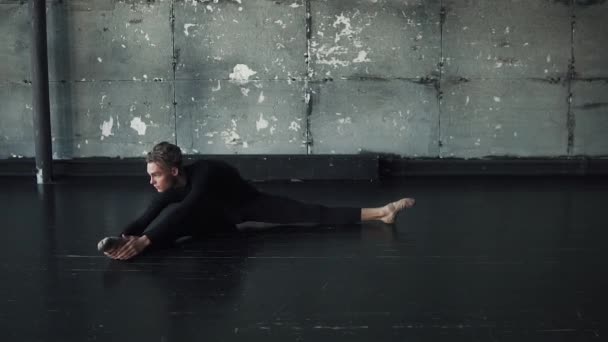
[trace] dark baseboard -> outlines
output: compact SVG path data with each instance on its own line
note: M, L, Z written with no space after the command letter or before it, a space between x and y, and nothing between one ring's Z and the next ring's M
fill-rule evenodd
M237 167L245 179L263 181L277 180L376 180L382 178L394 178L414 176L589 176L608 175L608 158L545 158L445 159L415 159L373 154L362 154L358 155L229 155L187 156L186 162L201 159L218 159L223 160ZM73 176L146 176L144 158L81 158L69 160L54 160L53 173L56 177ZM35 161L30 158L0 160L0 176L35 176Z
M392 157L379 157L380 177L429 176L583 176L608 175L608 158L509 158L473 159L412 159Z
M244 178L255 181L284 180L338 180L342 179L361 180L377 180L379 176L378 157L373 155L354 156L350 155L213 155L209 156L186 156L185 164L200 159L216 159L223 160L236 167ZM138 176L147 177L144 158L80 158L69 160L54 160L53 165L53 176L58 177L87 176ZM30 158L0 160L0 176L30 176L34 177L36 173L35 160Z

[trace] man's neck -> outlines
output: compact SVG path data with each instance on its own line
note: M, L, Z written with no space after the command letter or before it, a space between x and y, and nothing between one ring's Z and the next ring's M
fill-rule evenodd
M180 188L186 186L187 182L186 176L183 174L181 174L177 176L177 179L175 185L176 188Z

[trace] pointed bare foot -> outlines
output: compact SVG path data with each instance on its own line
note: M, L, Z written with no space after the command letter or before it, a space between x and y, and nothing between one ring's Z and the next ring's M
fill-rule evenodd
M415 199L411 198L403 198L398 201L392 202L382 207L384 215L379 219L385 223L390 224L394 223L397 213L404 209L413 207L415 204Z

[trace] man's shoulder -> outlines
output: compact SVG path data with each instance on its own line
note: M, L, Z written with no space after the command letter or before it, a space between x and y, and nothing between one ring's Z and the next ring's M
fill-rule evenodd
M191 169L206 168L223 165L227 163L220 160L214 159L198 159L189 164L189 165L185 166L186 169Z

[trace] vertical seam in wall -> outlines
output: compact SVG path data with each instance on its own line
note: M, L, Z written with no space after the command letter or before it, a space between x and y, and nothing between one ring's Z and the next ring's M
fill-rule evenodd
M572 81L575 76L575 67L574 44L575 16L575 0L571 0L571 13L570 17L571 35L571 49L570 62L568 66L567 79L568 95L567 100L568 104L567 115L567 156L573 155L574 139L575 118L572 112L572 102L573 98L572 89Z
M177 124L176 89L176 71L177 61L175 53L175 15L174 8L175 0L171 0L171 28L172 50L172 67L173 79L172 83L173 93L173 99L172 104L174 112L173 111L174 121L174 140L176 145L178 145Z
M437 134L438 156L440 159L442 156L442 151L443 143L441 139L441 127L442 105L442 82L444 61L443 50L443 28L446 14L444 4L442 0L440 2L440 50L439 73L439 79L436 86L438 106L438 126Z
M306 147L307 149L306 154L308 155L312 154L312 135L310 129L310 121L312 113L312 92L310 88L310 80L312 76L311 64L310 59L311 59L310 50L310 42L312 34L312 27L311 0L305 0L306 10L306 56L305 60L306 66L306 73L304 81L306 114Z

